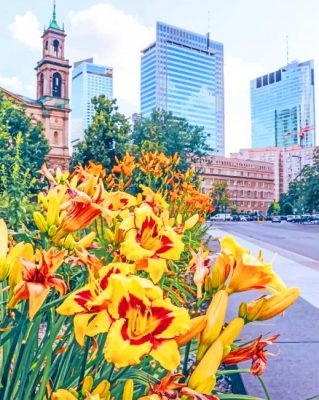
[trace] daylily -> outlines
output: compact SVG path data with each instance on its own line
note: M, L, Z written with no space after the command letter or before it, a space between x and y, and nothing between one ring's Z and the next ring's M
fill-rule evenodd
M185 377L181 374L172 374L170 371L160 382L154 385L151 385L151 389L148 395L139 398L138 400L166 400L170 399L181 400L186 398L196 400L218 400L217 396L211 395L207 395L199 393L191 388L187 387L185 383L179 383L178 381Z
M112 173L117 173L122 174L126 176L131 176L136 166L135 161L135 157L130 155L127 151L124 156L122 161L120 161L116 156L115 159L117 165L113 166L112 171Z
M145 269L149 272L151 278L155 283L159 281L162 275L166 270L166 259L178 260L184 248L184 245L180 236L175 233L172 229L164 225L160 218L155 215L149 205L145 204L134 210L134 216L130 216L121 223L120 227L125 233L126 231L124 240L121 244L120 251L121 255L125 256L129 261L136 261L136 268Z
M262 340L262 336L259 336L256 340L249 344L241 347L239 347L232 351L224 358L222 362L230 365L237 364L240 362L246 361L252 359L252 364L250 370L251 374L258 376L262 375L265 369L267 364L267 360L266 355L274 355L265 350L265 347L274 343L274 342L280 335L274 335L270 337Z
M110 213L107 213L107 210L103 210L102 204L104 199L104 190L101 182L95 189L94 197L91 197L85 193L73 188L69 187L68 192L70 199L66 203L62 204L61 209L66 210L57 234L56 240L61 238L66 233L74 232L83 229L89 225L101 214L109 221L111 221L111 217Z
M9 303L9 307L14 307L19 301L29 299L29 307L28 316L31 321L44 302L49 293L51 288L54 288L60 295L64 295L66 291L66 286L63 280L53 275L61 265L63 262L67 252L63 250L57 253L55 248L50 248L47 252L43 251L38 254L38 265L26 259L22 259L22 264L23 268L22 273L22 281L15 286L13 290L13 296Z
M243 316L247 322L258 320L260 321L270 319L284 312L288 308L297 300L300 295L300 288L286 288L273 295L265 296L251 302L247 304L246 309L246 315Z
M3 219L0 219L0 282L4 280L13 270L16 271L21 268L20 265L21 265L20 256L28 259L33 255L33 249L31 244L27 244L19 243L13 247L9 250L8 232L6 224ZM9 280L10 282L10 275Z
M169 205L164 198L160 193L156 193L148 187L144 185L141 184L139 185L142 190L143 202L149 205L152 209L157 216L159 212L168 209Z
M190 263L190 267L189 270L194 273L193 279L195 284L197 288L197 298L202 298L202 287L205 281L206 276L210 273L211 260L207 258L208 253L204 251L204 246L202 242L199 249L197 255L190 247L189 249L192 255L192 259Z
M169 299L163 299L163 294L161 289L148 280L134 276L127 277L113 274L108 281L112 288L112 301L107 308L113 321L109 330L104 351L105 358L109 362L113 362L117 368L138 364L145 355L149 354L166 369L173 370L179 365L180 355L175 338L189 330L189 323L190 319L186 309L174 306Z
M59 389L51 395L51 400L77 400L80 398L84 400L110 400L111 396L110 389L110 383L106 380L102 380L93 390L94 381L92 376L88 376L84 378L84 379L81 391L80 393L74 388L68 390L64 389Z
M111 301L111 291L109 287L109 279L112 274L130 274L135 266L122 263L113 263L99 269L99 278L94 278L91 273L89 283L81 288L70 294L57 309L57 312L63 315L74 316L73 320L75 337L78 343L82 346L85 344L85 336L93 337L100 333L107 332L111 323L111 319L107 310L108 305Z

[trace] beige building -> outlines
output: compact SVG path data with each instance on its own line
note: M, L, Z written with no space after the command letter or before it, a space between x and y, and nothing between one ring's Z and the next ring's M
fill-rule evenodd
M231 157L207 156L198 157L194 155L191 159L192 166L202 178L202 189L207 193L212 190L213 182L227 182L227 187L229 191L231 200L231 207L235 207L241 212L253 212L257 211L266 213L270 203L274 200L274 167L272 163L260 161L246 160Z
M270 147L251 149L242 149L237 153L231 153L230 156L237 159L261 161L273 163L274 167L275 193L275 198L278 202L281 193L287 192L289 187L289 183L298 177L299 174L303 167L307 165L312 165L313 161L313 155L315 147L302 147L298 144L285 147Z

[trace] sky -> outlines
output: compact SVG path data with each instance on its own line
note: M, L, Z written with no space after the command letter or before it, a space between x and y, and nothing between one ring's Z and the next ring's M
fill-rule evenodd
M57 20L60 25L64 24L67 35L66 44L66 54L72 64L76 61L94 56L94 61L114 68L114 95L118 101L120 111L128 116L140 109L139 91L140 79L140 51L155 39L155 25L158 20L205 35L209 30L211 39L224 43L225 122L225 131L226 153L250 146L251 140L250 111L250 80L265 73L271 72L287 64L287 53L286 38L288 34L288 59L303 61L315 59L315 74L316 96L318 100L319 82L319 0L125 0L57 0ZM35 99L36 83L34 67L41 56L41 36L44 26L48 26L52 10L53 0L0 0L1 9L0 24L0 86Z

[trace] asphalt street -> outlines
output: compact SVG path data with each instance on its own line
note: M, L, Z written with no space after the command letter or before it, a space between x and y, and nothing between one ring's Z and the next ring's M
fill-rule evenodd
M274 270L281 276L288 287L297 286L301 288L301 296L293 306L280 316L268 321L252 323L246 326L241 336L244 341L252 340L262 334L267 337L273 334L280 333L278 341L279 348L274 347L268 349L277 355L268 357L268 367L263 376L271 400L302 400L319 399L319 374L318 370L319 360L319 225L297 225L283 221L282 223L260 222L214 222L207 233L213 238L219 238L227 234L233 234L241 246L251 250L252 254L257 254L259 248L263 248L265 260L274 260ZM237 315L239 305L241 301L247 301L261 295L257 292L246 292L233 295L229 303L228 316L229 320ZM241 374L247 394L267 399L257 379L249 374ZM219 251L218 241L212 240L212 250ZM243 363L239 367L249 368L250 363Z
M319 225L302 224L298 224L282 221L281 223L261 222L214 222L212 226L227 232L260 242L263 242L287 251L309 258L318 262L312 264L319 267Z

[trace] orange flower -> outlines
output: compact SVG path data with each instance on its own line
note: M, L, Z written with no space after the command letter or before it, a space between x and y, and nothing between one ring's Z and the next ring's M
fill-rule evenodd
M85 193L73 188L68 188L68 193L70 197L70 200L63 204L61 208L66 211L58 231L57 237L62 236L66 233L74 232L83 229L93 222L95 218L104 213L106 217L111 218L107 215L107 210L103 210L102 206L104 191L102 184L100 183L95 190L94 196L92 198Z
M256 340L249 344L245 346L240 347L232 351L223 359L223 363L231 365L233 364L237 364L240 362L246 361L251 359L252 361L251 369L250 370L251 374L258 376L262 375L265 369L267 364L267 360L266 355L274 355L265 350L265 347L273 344L275 340L280 336L278 334L272 336L267 339L262 340L262 336L259 336Z
M113 167L111 172L114 173L118 173L127 176L132 176L133 173L136 166L135 161L135 157L126 152L124 156L122 161L121 161L116 157L115 156L115 160L117 164Z
M63 280L54 276L53 275L62 264L67 253L64 249L56 254L56 248L52 248L47 252L38 253L38 260L39 264L37 265L30 261L25 259L22 259L23 270L22 275L23 280L14 287L13 296L9 303L10 308L14 307L19 301L29 299L29 318L31 321L44 302L49 293L51 288L54 288L60 295L64 295L66 291L66 286Z

